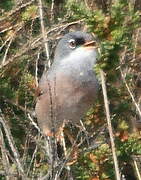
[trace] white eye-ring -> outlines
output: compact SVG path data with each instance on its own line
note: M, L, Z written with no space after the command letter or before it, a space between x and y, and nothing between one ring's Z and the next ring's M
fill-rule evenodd
M74 39L70 39L69 41L69 45L71 49L77 48L76 47L76 43Z

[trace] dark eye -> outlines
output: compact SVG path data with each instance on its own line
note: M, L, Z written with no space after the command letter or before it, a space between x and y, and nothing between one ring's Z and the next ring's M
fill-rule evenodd
M69 45L71 49L77 48L76 47L76 43L74 39L70 39L69 41Z

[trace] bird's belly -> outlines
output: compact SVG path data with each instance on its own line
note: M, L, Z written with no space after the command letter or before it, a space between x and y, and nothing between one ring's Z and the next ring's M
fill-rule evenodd
M75 124L79 123L79 121L87 111L94 103L94 101L97 95L98 87L98 83L96 78L94 74L90 76L87 76L87 78L84 78L82 74L81 74L79 78L75 78L75 76L67 76L67 74L62 73L58 73L55 78L50 80L47 80L46 86L43 85L43 89L42 89L45 93L39 97L39 98L36 105L36 112L38 120L40 126L43 130L45 134L49 134L45 132L51 131L52 127L55 127L55 132L57 132L59 127L61 127L64 121L70 121L70 122Z
M93 78L95 79L88 78L88 80L83 80L78 82L76 79L68 80L66 84L64 79L62 87L59 87L61 88L57 90L57 101L56 101L59 106L58 105L58 110L57 115L59 119L64 119L62 120L70 121L74 123L78 123L79 121L91 106L93 105L97 95L98 87L98 83L95 77ZM65 83L65 87L63 86Z

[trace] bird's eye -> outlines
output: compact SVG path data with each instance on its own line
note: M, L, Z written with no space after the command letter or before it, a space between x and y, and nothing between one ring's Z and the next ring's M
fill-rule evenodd
M74 39L70 39L69 41L69 45L71 49L77 48L76 47L76 43Z

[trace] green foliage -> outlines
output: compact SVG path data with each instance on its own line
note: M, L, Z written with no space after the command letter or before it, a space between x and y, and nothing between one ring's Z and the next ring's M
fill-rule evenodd
M1 8L7 11L12 9L12 8L14 5L14 1L12 0L5 0L3 1L4 0L0 1L0 8Z
M24 21L28 21L35 17L36 16L38 7L34 5L28 7L24 10L26 11L22 13L22 20Z
M119 123L118 128L118 129L123 130L128 130L129 127L126 121L123 120Z
M132 155L141 155L141 143L139 139L138 140L138 136L133 134L134 135L130 135L127 141L123 142L118 139L117 142L118 156L120 160L124 161L128 161L132 159Z
M34 88L34 79L32 75L30 74L28 73L30 72L24 72L24 74L21 78L20 85L19 83L19 88L17 92L19 97L20 97L19 102L21 104L25 104L25 102L27 106L32 105L33 101L33 89L31 88Z
M113 166L113 165L111 162L112 157L111 156L111 151L108 145L107 144L103 144L100 146L95 150L89 153L86 153L80 157L77 163L74 167L74 172L76 175L76 179L81 180L81 179L85 180L94 178L98 177L102 180L107 178L114 179L114 175L112 170Z
M11 88L12 88L10 84L10 79L8 79L2 78L1 81L0 92L1 96L5 95L9 98L12 98L13 96L13 94L11 92Z

